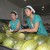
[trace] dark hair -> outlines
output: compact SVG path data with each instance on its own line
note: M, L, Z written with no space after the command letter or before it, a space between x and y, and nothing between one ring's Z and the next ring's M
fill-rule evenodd
M16 13L12 11L10 14L15 14L16 17L17 14Z
M29 9L31 12L31 9L27 7L24 9ZM34 14L33 11L32 14Z
M32 10L30 8L26 7L24 8L27 9Z

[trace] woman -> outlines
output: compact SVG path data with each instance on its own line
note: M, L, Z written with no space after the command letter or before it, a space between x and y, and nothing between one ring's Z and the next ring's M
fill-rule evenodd
M10 16L12 19L9 23L10 32L15 32L19 30L20 28L21 30L20 20L18 19L18 15L16 11L12 11L10 14Z
M31 29L23 29L18 31L21 32L38 32L36 33L40 35L44 35L48 36L48 34L45 27L44 26L42 20L40 16L35 14L35 10L30 6L26 6L25 11L26 16L27 14L27 23L30 28Z

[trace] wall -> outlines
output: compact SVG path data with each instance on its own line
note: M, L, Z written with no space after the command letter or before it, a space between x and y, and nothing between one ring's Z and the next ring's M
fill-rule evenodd
M0 0L0 19L11 19L10 16L10 12L13 11L17 11L20 19L22 20L22 14L23 16L22 12L22 8L19 7L15 5L7 0Z
M50 25L50 15L45 15L47 16L41 16L43 20L44 23L49 23Z

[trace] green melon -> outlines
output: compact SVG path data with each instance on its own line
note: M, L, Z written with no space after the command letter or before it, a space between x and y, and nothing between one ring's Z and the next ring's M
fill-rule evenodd
M13 48L13 49L18 50L20 50L22 46L25 42L26 41L18 41L17 44L16 42Z
M25 38L25 34L23 33L18 33L18 32L14 34L13 35L12 37L16 40L24 40Z
M5 33L0 33L0 43L1 43L5 40L6 36Z
M8 47L9 48L13 48L15 42L14 39L10 38L6 38L3 42L3 44L1 45Z
M45 36L40 36L40 37L36 39L36 40L39 46L40 45L42 44L47 42L45 41L49 38Z
M32 38L37 41L38 45L40 45L44 43L46 43L46 42L48 38L49 37L42 35L44 36L40 35L36 35Z
M50 45L50 38L49 36L47 41L46 39L47 44Z
M45 40L41 38L40 38L36 40L39 46L40 45L42 44L45 43Z
M50 46L47 46L49 45L45 43L41 45L36 48L36 50L50 50Z
M13 33L8 30L6 30L6 33L7 37L11 37Z
M21 48L21 50L35 50L35 49L37 46L37 42L34 40L29 40L25 42Z
M42 36L39 35L35 35L34 37L33 35L33 39L36 40Z
M29 34L27 35L25 40L29 40L34 39L32 38L36 35L34 34Z
M33 38L34 40L41 39L39 38L43 39L47 39L47 36L37 35L36 34Z

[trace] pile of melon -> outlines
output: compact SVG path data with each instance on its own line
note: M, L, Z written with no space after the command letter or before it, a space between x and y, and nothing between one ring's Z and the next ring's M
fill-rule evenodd
M45 36L39 35L32 33L34 34L28 33L28 34L16 32L17 33L11 33L10 31L6 30L6 33L0 33L0 44L6 47L11 48L17 50L50 50L50 36Z
M10 28L6 27L5 28L6 32L4 33L0 33L0 45L10 48L14 50L50 50L50 36L45 36L39 35L32 33L18 33L20 32L13 33L8 30Z

